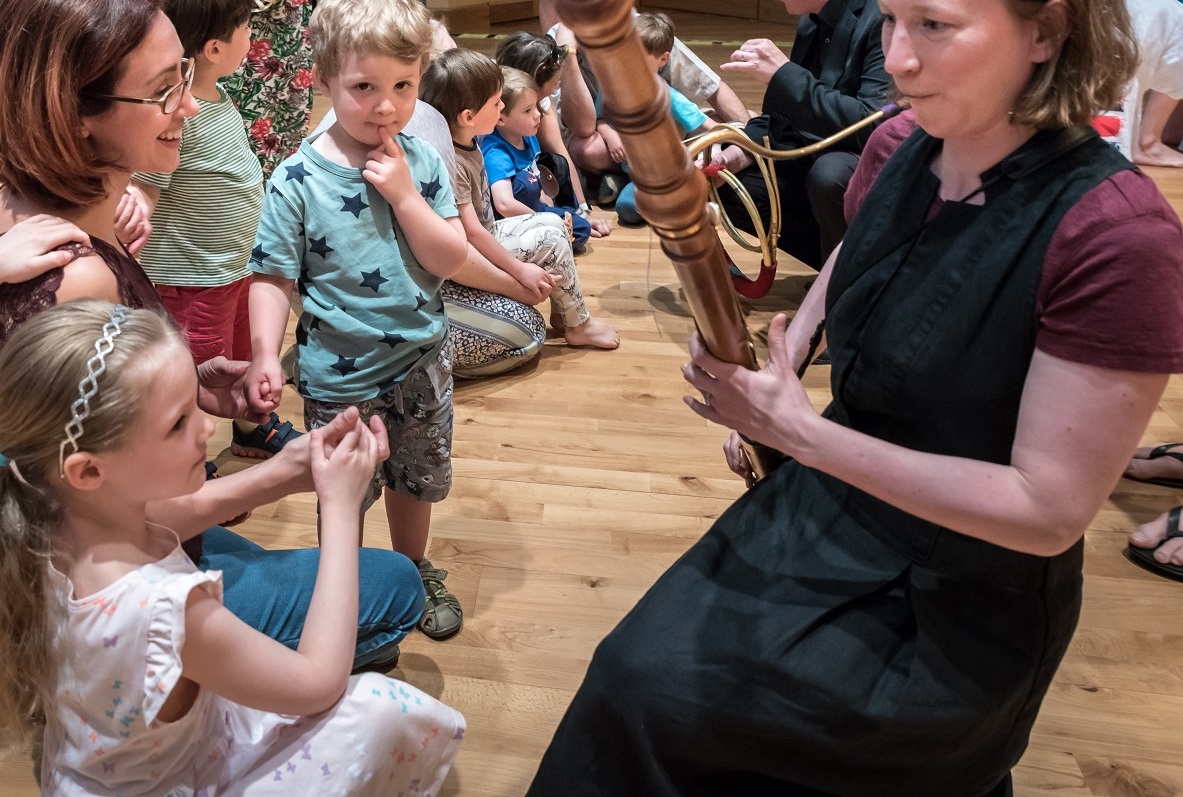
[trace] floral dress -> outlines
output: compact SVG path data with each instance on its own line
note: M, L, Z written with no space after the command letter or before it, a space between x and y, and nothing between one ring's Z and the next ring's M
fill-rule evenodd
M312 108L312 55L308 35L308 24L312 9L309 0L255 0L255 10L251 15L252 43L243 64L237 72L223 81L223 87L240 110L254 150L267 177L280 162L297 150L307 130Z

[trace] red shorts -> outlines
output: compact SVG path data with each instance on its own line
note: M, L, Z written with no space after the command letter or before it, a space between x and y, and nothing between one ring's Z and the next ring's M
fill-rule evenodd
M251 360L251 348L248 303L251 280L249 276L224 286L200 287L157 285L156 289L169 313L187 335L190 350L196 364L200 364L221 354L232 360Z

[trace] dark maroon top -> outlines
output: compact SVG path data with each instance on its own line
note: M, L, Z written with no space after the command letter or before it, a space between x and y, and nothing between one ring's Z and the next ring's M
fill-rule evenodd
M92 237L90 246L74 243L59 247L72 252L75 259L97 253L115 276L123 303L134 309L146 308L156 310L167 315L156 291L137 261L121 247L117 247L101 239ZM23 283L0 284L0 347L4 344L18 325L56 304L56 293L62 283L63 269L58 267Z
M1183 309L1183 232L1178 217L1150 178L1137 169L1119 172L1092 189L1064 216L1049 245L1036 302L1037 326L1036 348L1064 360L1113 369L1163 373L1183 373L1183 327L1177 320ZM870 139L845 195L846 218L851 221L886 161L917 127L913 113L907 112L881 125Z

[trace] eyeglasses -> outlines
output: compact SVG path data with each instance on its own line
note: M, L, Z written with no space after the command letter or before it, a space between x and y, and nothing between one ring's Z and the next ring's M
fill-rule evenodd
M177 111L183 99L185 92L190 90L193 82L195 71L195 60L188 58L183 58L180 63L182 78L180 82L167 88L160 96L153 98L135 98L112 95L94 95L96 99L104 99L121 102L141 104L156 104L164 114L169 115Z

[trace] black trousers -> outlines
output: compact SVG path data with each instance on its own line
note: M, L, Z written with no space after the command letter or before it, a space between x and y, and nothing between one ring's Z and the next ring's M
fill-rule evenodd
M776 172L781 200L781 230L777 247L819 271L829 255L842 239L847 227L843 206L844 194L858 162L858 155L848 152L828 152L814 158L806 158L776 163ZM768 190L758 167L753 165L737 175L751 196L766 227L769 221L770 205ZM721 186L720 191L723 207L738 228L753 233L754 229L749 213L730 186Z

